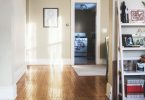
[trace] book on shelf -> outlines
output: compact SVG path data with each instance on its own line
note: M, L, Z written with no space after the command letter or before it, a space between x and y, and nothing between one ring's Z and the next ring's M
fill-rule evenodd
M125 84L125 87L126 93L144 93L145 92L144 89L144 85L140 84Z
M135 78L127 77L129 78L125 78L125 83L128 84L143 84L144 85L145 80L140 78Z
M144 98L144 93L127 93L126 96L128 98Z

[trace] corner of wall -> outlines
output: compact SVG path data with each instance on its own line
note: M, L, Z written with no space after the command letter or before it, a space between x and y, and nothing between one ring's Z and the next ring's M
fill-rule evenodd
M16 84L25 72L26 72L27 68L26 64L23 64L20 68L19 66L19 70L18 68L14 73L14 78Z

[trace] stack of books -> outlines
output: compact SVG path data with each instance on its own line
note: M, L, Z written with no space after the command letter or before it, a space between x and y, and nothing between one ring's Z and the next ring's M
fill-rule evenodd
M126 97L129 98L144 98L145 96L144 91L145 93L145 80L140 78L126 78L125 81L125 89Z

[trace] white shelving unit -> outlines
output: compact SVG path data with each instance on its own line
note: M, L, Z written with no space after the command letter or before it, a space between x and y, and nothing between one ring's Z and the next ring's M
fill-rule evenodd
M122 47L122 50L127 51L140 51L145 50L145 48L143 47Z
M127 27L125 26L130 27L142 26L145 26L145 24L143 23L121 23L121 27Z
M145 46L135 47L124 47L122 41L123 43L122 39L122 35L125 34L134 34L138 28L144 29L145 30L145 23L133 22L135 23L123 23L121 22L121 18L120 13L121 15L120 7L122 2L125 1L125 3L129 10L130 9L144 9L145 11L145 8L142 3L142 1L144 1L145 3L145 0L121 0L117 0L118 8L118 46L117 51L118 49L117 53L118 57L117 59L118 65L117 63L118 69L118 77L117 81L118 85L117 93L118 95L118 100L122 100L119 97L119 95L122 99L123 100L145 100L145 96L144 98L140 97L134 98L129 98L125 95L127 94L125 91L125 78L128 77L141 76L142 77L145 79L145 71L143 72L138 72L134 70L132 71L125 71L124 66L124 62L130 60L130 61L135 60L139 60L141 57L141 55L145 54ZM145 32L144 33L144 38L145 36Z

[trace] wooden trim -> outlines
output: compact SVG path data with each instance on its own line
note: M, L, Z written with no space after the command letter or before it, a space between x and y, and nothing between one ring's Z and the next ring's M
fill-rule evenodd
M112 77L113 75L113 85L111 86L113 86L112 90L113 88L112 92L113 90L112 94L113 96L113 100L117 100L117 61L115 61L117 60L113 61L113 67L112 68L113 72Z
M86 3L84 2L91 3L96 3L97 5L96 10L97 14L96 12L97 17L96 20L97 18L96 23L96 44L95 49L96 53L95 51L96 55L95 53L96 59L96 64L101 64L100 53L100 34L101 36L100 31L100 18L101 20L100 15L101 11L100 13L101 10L100 3L102 1L98 0L71 0L71 61L73 66L74 64L74 32L75 34L74 29L75 31L74 23L75 25L74 21L75 13L74 11L75 5L73 4L78 3Z

